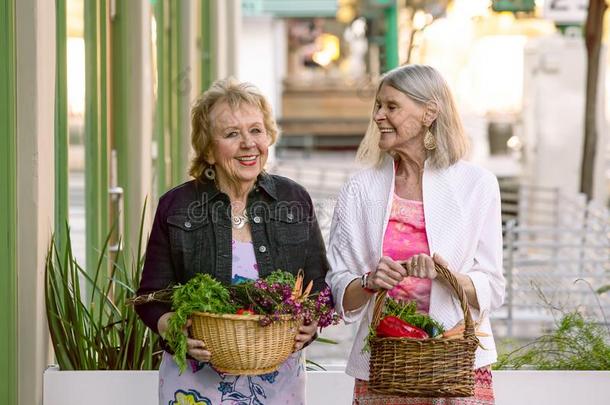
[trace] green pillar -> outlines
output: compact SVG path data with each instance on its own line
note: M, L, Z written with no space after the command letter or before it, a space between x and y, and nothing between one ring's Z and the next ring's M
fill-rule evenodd
M0 208L3 212L0 216L0 274L0 332L0 404L16 404L18 396L17 378L19 365L17 359L18 347L16 249L17 232L16 221L17 212L16 203L16 164L16 106L15 17L15 0L0 0L0 70L0 135L0 165L2 173L0 177Z
M211 0L201 0L200 17L200 53L201 58L200 63L200 81L201 87L199 93L207 90L213 81L215 76L213 69L212 56L214 54L212 37L213 29L213 20L211 17Z
M109 229L108 222L108 149L107 126L107 90L106 47L106 0L85 0L84 7L85 67L85 181L86 249L86 270L94 275L98 262L99 254Z
M164 1L156 1L154 9L156 24L156 59L157 79L156 77L157 89L155 111L154 137L156 144L157 154L154 168L156 181L155 184L156 188L155 203L157 198L167 190L169 186L167 179L166 168L166 136L168 120L168 107L167 98L169 86L169 76L168 63L169 59L165 56L168 48L168 30L166 29L167 19L167 3Z
M396 1L393 0L391 5L384 10L385 25L386 29L385 34L385 70L388 71L399 66L398 43L398 32L397 9Z
M152 55L150 51L152 4L148 2L132 1L117 1L111 20L112 43L109 44L111 51L111 118L112 128L109 132L112 152L110 161L116 160L116 167L111 167L111 186L122 187L122 199L116 198L122 204L112 204L110 212L121 211L116 217L119 225L123 224L120 232L126 254L131 255L139 245L138 234L143 206L153 188L151 151L152 147L154 116L153 84L149 75Z
M113 207L113 226L123 223L124 229L118 229L116 235L122 237L125 246L129 252L130 218L129 204L132 194L131 185L129 181L129 155L128 136L141 136L141 134L129 134L130 111L133 111L129 104L131 86L129 86L130 74L130 62L129 53L136 51L129 49L130 42L128 37L129 11L127 1L117 1L115 5L115 13L111 25L111 75L112 79L111 88L112 123L110 149L116 152L116 159L112 164L111 170L113 178L117 181L117 184L111 184L112 187L119 186L123 188L123 212L117 212Z
M183 71L184 67L181 63L182 59L181 38L181 32L180 25L181 21L180 2L170 1L170 45L168 55L170 59L170 90L169 94L170 112L170 132L169 132L171 179L171 186L177 185L184 176L181 148L180 136L182 135L184 126L180 119L181 114L180 97L180 86L185 72Z
M56 10L56 69L55 92L55 202L55 229L56 239L60 244L65 236L65 226L68 219L68 113L67 86L67 31L66 0L55 0Z
M155 169L157 194L161 195L170 188L179 184L187 179L186 166L187 153L184 146L185 137L190 138L188 119L183 118L190 116L190 104L183 99L189 97L191 86L190 77L193 67L189 66L187 55L189 39L185 33L182 25L188 23L183 21L184 8L189 6L188 2L166 1L155 2L155 16L157 27L157 97L155 109L155 139L157 146L157 158ZM201 7L210 2L204 0Z

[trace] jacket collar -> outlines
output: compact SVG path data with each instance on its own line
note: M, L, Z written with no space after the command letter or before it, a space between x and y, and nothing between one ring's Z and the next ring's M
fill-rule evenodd
M272 176L267 173L263 171L258 177L257 182L257 186L261 188L271 197L276 200L278 199L277 195L276 184Z
M215 182L204 177L202 177L196 181L198 191L202 196L205 195L207 201L211 201L219 195L220 191ZM257 179L255 187L259 187L265 191L269 196L276 200L278 199L276 185L273 177L265 172L262 172Z

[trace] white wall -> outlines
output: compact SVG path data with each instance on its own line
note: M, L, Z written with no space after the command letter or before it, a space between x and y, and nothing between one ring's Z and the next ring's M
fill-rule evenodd
M243 81L247 81L255 84L270 101L275 111L277 110L280 100L277 94L277 76L275 63L276 53L276 48L274 30L274 21L272 17L244 17L242 21L241 38L239 42L239 79Z
M238 76L240 60L239 54L240 40L242 38L240 21L242 21L241 4L241 0L211 0L212 27L213 33L212 39L215 58L213 61L216 78L224 78L228 76Z
M607 405L610 398L610 372L588 371L494 371L493 376L496 405L571 405L575 404L598 405ZM157 403L158 375L157 371L112 371L78 372L66 371L62 372L51 369L45 372L44 405L80 405L84 403L91 405L152 405ZM313 405L351 405L354 382L353 378L340 371L328 371L326 372L308 372L307 381L307 403Z
M586 79L586 52L583 39L565 37L558 35L531 40L526 46L525 53L523 119L524 138L526 151L525 173L530 183L541 186L558 187L569 195L577 193L580 187L580 173L584 135L584 118ZM594 199L604 203L607 195L604 170L606 155L599 151L605 151L606 139L608 135L608 125L604 118L604 93L605 63L600 63L600 99L598 106L599 125L594 192Z
M285 75L286 63L286 37L284 21L267 16L243 17L240 32L238 78L243 81L248 81L257 86L270 102L276 118L281 116L281 106L282 80ZM269 164L273 162L273 151L270 151Z

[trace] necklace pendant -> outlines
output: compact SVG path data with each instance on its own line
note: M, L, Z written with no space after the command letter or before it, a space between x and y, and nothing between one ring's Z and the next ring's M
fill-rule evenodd
M235 229L242 229L249 221L245 210L244 209L243 215L235 215L231 216L232 227Z
M241 216L233 216L232 219L232 227L235 229L241 229L245 226L246 222L247 222L245 218Z

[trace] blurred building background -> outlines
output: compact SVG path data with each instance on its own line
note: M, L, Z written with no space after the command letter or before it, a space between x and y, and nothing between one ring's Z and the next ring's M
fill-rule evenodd
M354 153L369 123L377 81L382 73L405 63L425 63L440 69L454 91L472 147L469 159L492 170L501 180L506 243L506 273L510 284L507 305L494 317L498 336L518 338L533 336L552 320L536 295L536 287L551 297L568 297L565 304L598 310L588 288L575 287L573 281L582 277L594 287L609 283L610 234L608 227L610 89L608 12L604 19L599 70L594 186L591 200L579 193L584 140L587 58L583 32L588 1L584 0L543 1L525 0L178 0L0 0L0 121L3 194L0 293L0 379L7 383L0 395L0 403L40 404L42 371L52 360L44 312L44 265L51 234L66 235L68 222L76 257L90 272L95 266L100 248L113 228L112 249L135 249L142 207L148 202L144 225L148 229L158 196L187 179L190 150L189 112L192 101L216 79L231 75L256 84L271 101L283 133L269 160L269 170L296 179L311 191L326 238L336 194L347 177L358 169ZM324 332L340 344L311 346L309 355L320 364L341 364L346 357L354 330L348 325ZM599 309L610 308L603 298Z

